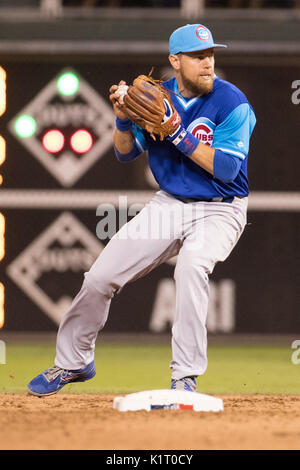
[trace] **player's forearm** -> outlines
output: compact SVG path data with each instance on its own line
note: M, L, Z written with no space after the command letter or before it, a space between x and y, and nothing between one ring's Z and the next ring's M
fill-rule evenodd
M168 140L171 140L178 150L195 162L198 165L209 173L214 177L225 183L233 182L237 175L241 167L241 162L240 158L235 157L220 150L203 144L194 136L189 132L187 132L181 125L181 128L174 137L170 136Z
M215 149L206 145L202 144L196 137L185 129L181 123L175 132L167 137L167 140L171 141L176 148L182 153L188 157L201 167L211 174L214 175L214 157Z
M189 157L192 160L202 168L211 174L214 175L214 159L215 149L199 142L199 143L195 150Z
M117 129L116 128L114 132L113 141L114 145L119 152L123 154L127 154L127 153L131 152L134 146L135 140L131 130L125 131L121 131Z
M142 153L135 141L135 137L131 130L121 130L117 127L114 133L113 141L115 154L118 160L122 162L129 162L133 160L138 157Z

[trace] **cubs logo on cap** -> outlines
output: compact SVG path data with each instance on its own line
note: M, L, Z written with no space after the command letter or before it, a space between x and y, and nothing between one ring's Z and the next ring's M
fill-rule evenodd
M226 45L214 43L213 37L211 32L208 28L203 25L199 24L188 24L184 26L177 29L171 34L169 42L169 50L170 54L175 54L187 52L191 52L204 50L212 48L227 47Z
M210 39L210 31L206 28L203 26L201 25L197 27L195 31L198 38L204 41L206 41Z

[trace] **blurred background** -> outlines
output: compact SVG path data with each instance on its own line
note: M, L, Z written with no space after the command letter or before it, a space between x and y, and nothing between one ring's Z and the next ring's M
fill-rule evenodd
M216 74L235 84L246 94L256 113L257 125L253 135L248 164L250 188L248 225L236 249L224 264L217 265L211 279L211 294L207 327L211 335L260 334L300 334L299 288L300 192L299 188L300 108L300 0L73 0L0 0L0 333L15 332L56 332L59 322L82 283L83 276L108 241L97 238L96 230L101 217L95 210L102 203L112 204L117 209L116 230L121 225L126 207L149 200L157 188L149 171L146 154L131 164L120 164L115 157L112 146L114 118L108 97L110 86L122 79L129 83L140 73L147 74L154 65L154 78L168 79L172 72L168 65L168 38L173 30L187 23L202 23L211 29L216 42L228 44L228 49L216 54ZM172 260L123 290L113 301L105 332L111 333L163 335L170 332L174 309L174 264L176 260Z

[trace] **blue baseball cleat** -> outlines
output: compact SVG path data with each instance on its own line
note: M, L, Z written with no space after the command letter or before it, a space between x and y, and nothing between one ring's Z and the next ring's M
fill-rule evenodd
M197 392L197 386L196 381L194 377L184 377L184 378L176 380L177 379L172 379L171 382L171 388L172 390L183 391Z
M95 364L93 360L89 365L82 369L74 370L68 370L64 369L54 366L46 370L41 374L40 374L29 382L28 387L29 393L38 396L46 396L54 394L61 390L66 384L74 382L83 382L90 379L94 377L96 372Z

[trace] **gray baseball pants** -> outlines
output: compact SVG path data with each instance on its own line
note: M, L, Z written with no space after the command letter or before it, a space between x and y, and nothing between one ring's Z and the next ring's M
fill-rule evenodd
M217 202L181 202L163 191L158 191L150 202L110 240L85 276L82 288L74 299L69 311L63 317L58 332L55 365L70 370L83 368L93 360L96 339L99 331L105 326L112 298L127 284L145 275L162 263L178 254L174 275L176 287L176 305L174 322L172 330L172 360L170 366L172 370L172 378L179 379L188 376L202 375L207 367L207 338L206 323L209 293L209 276L217 263L226 260L242 233L246 224L247 198L234 198L233 203Z

